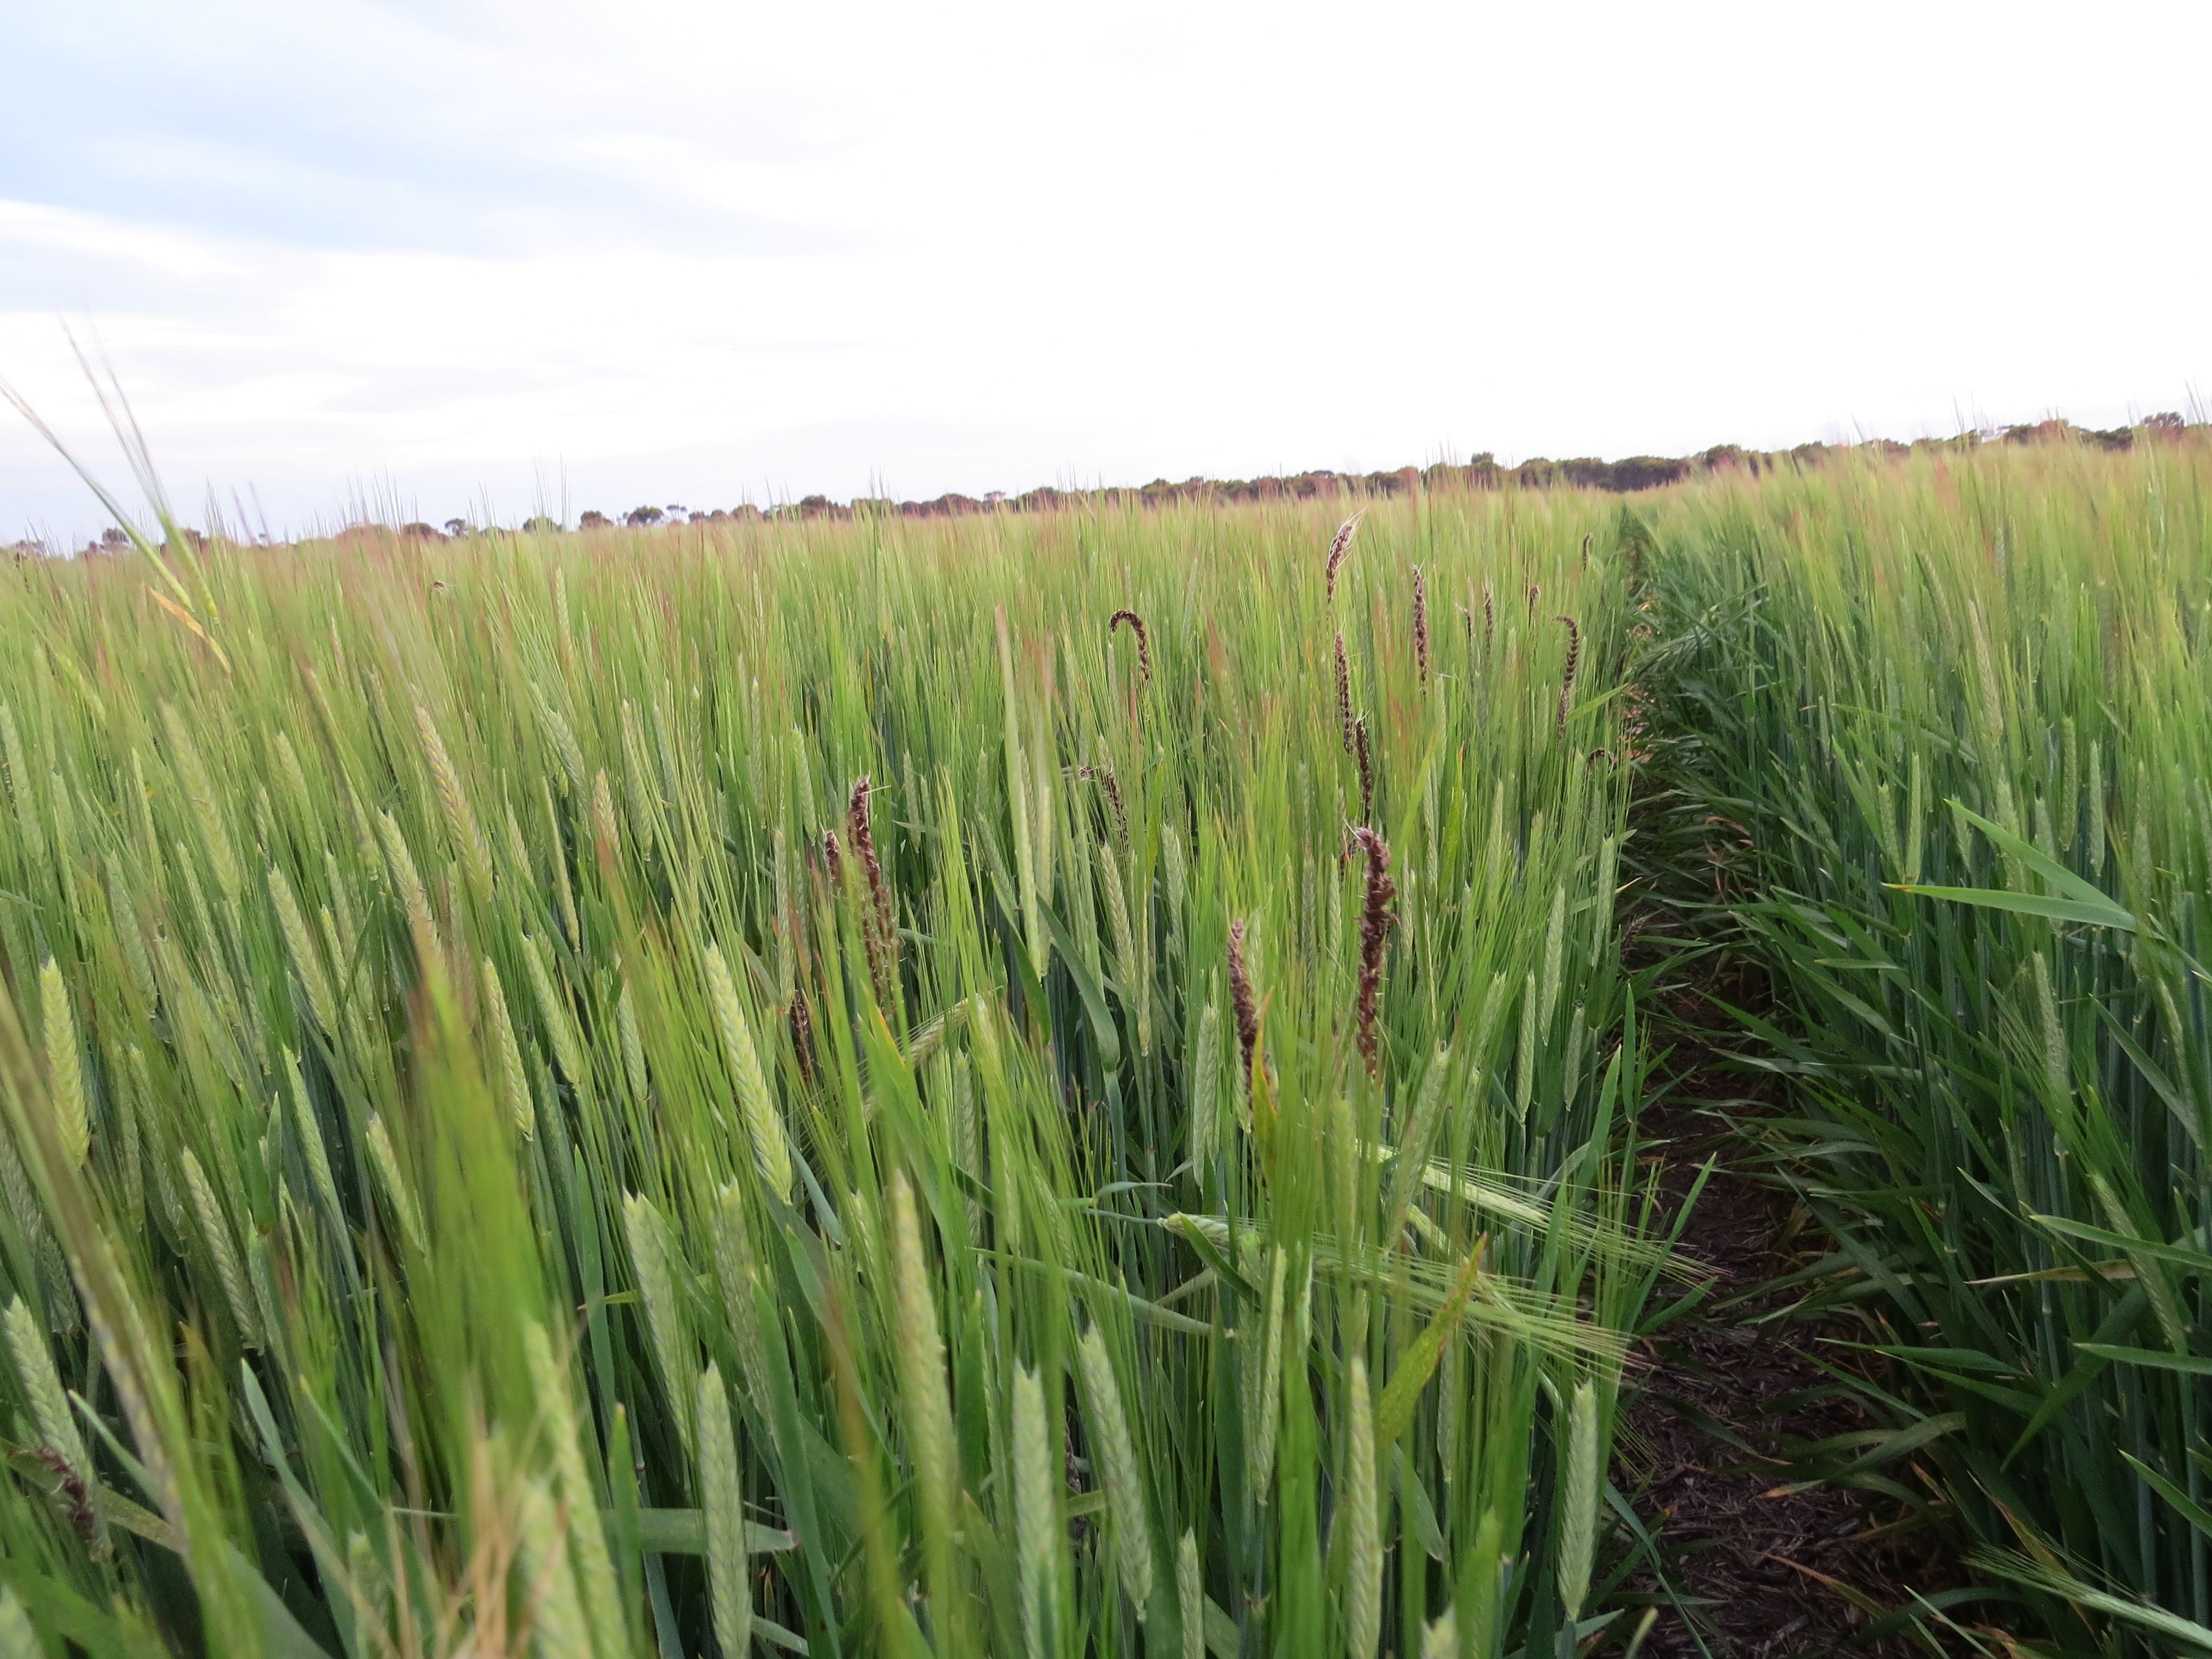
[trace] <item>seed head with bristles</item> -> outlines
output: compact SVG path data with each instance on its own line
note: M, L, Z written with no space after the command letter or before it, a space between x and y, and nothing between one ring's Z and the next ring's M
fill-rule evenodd
M1093 1463L1102 1475L1113 1530L1113 1553L1121 1583L1141 1621L1145 1618L1152 1584L1152 1557L1146 1498L1141 1474L1111 1360L1096 1325L1078 1339L1077 1358L1089 1411Z
M516 1531L535 1649L541 1653L581 1653L592 1650L592 1631L569 1554L569 1540L562 1514L544 1479L532 1476L520 1481L517 1489Z
M1381 1631L1383 1562L1377 1501L1375 1434L1368 1376L1364 1360L1355 1353L1349 1361L1349 1443L1346 1449L1347 1466L1340 1511L1346 1531L1347 1659L1374 1659Z
M90 1133L87 1097L79 1042L65 980L55 959L48 957L40 972L41 1006L52 1109L59 1139L72 1165L82 1166L88 1157Z
M1560 1599L1570 1622L1579 1617L1589 1589L1601 1479L1597 1404L1594 1386L1587 1379L1576 1385L1569 1415L1566 1480L1559 1548L1558 1584Z
M689 1273L688 1265L671 1259L674 1252L665 1224L650 1197L627 1194L623 1200L625 1232L646 1328L686 1451L694 1447L696 1393L698 1377L696 1350L676 1293L677 1273Z
M898 1306L898 1359L918 1493L935 1524L951 1525L958 1488L957 1446L945 1380L945 1353L919 1214L910 1185L902 1174L894 1173L890 1192L894 1252L892 1267Z
M815 1078L817 1062L814 1052L811 1018L804 990L794 990L788 1005L787 1019L795 1057L802 1082L811 1084Z
M426 957L436 951L437 933L427 892L401 829L389 812L379 811L375 824L386 866L417 948Z
M1571 616L1561 614L1554 619L1565 624L1568 631L1568 646L1563 670L1563 678L1558 708L1557 729L1563 734L1565 731L1578 672L1580 651L1580 633L1578 624Z
M34 1425L42 1443L58 1454L79 1474L90 1475L91 1464L54 1362L48 1336L20 1296L12 1299L3 1316L8 1343L23 1391L31 1403Z
M1429 677L1429 637L1426 595L1424 575L1419 564L1413 568L1413 638L1419 683L1425 684Z
M1352 713L1351 705L1348 666L1342 635L1340 630L1334 637L1334 670L1336 705L1343 745L1346 754L1353 753Z
M714 1632L725 1655L745 1655L750 1651L753 1613L748 1583L746 1524L744 1513L741 1470L725 1390L717 1366L710 1361L698 1381L696 1402L696 1438L711 1613Z
M295 1127L315 1191L324 1208L324 1219L331 1226L343 1225L343 1215L323 1133L310 1101L296 1055L288 1048L283 1050L283 1059L289 1083ZM135 1114L126 1114L126 1122L135 1120Z
M1098 785L1115 825L1116 845L1126 850L1128 845L1128 824L1126 807L1115 774L1103 758L1098 764L1079 767L1077 775Z
M1209 997L1200 1018L1190 1093L1189 1158L1195 1177L1203 1182L1211 1167L1218 1120L1218 1079L1219 1020L1217 1005Z
M1114 612L1109 620L1109 635L1117 630L1125 622L1130 627L1137 642L1141 683L1148 684L1152 675L1147 627L1144 620L1135 611L1125 608Z
M1325 568L1326 598L1333 605L1340 567L1349 551L1358 523L1364 509L1350 516L1339 527L1330 546Z
M1228 968L1234 1017L1240 1045L1245 1088L1249 1091L1259 1031L1259 1015L1245 957L1246 924L1242 921L1231 921L1228 933Z
M765 1414L773 1408L762 1328L756 1314L755 1291L759 1272L747 1221L744 1187L733 1179L717 1190L708 1221L716 1277L721 1288L728 1327L738 1351L743 1380L757 1408Z
M337 1036L336 1002L294 890L282 871L272 864L268 870L268 884L280 927L297 977L312 1013L327 1036Z
M1056 1471L1060 1461L1052 1448L1041 1376L1017 1361L1013 1388L1012 1453L1017 1558L1024 1623L1030 1653L1049 1652L1048 1619L1054 1609L1052 1583L1057 1555L1066 1540L1057 1497Z
M241 889L241 873L222 811L223 797L216 792L189 732L174 706L164 703L161 711L179 777L201 836L204 846L219 887L227 899L235 902Z
M363 1136L369 1160L405 1238L418 1255L428 1253L428 1239L422 1218L381 1115L371 1113Z
M629 985L625 981L617 1001L617 1043L622 1059L623 1072L635 1099L641 1105L650 1097L650 1079L636 1017L635 1001Z
M414 707L419 737L444 817L472 884L480 896L489 896L492 881L489 847L481 830L459 778L431 714L419 703Z
M532 1320L524 1326L524 1346L538 1410L543 1418L557 1498L566 1517L564 1545L601 1653L620 1651L623 1618L619 1593L596 1502L596 1490L583 1455L566 1367L557 1359L544 1327Z
M728 1057L739 1108L762 1182L777 1198L787 1200L793 1191L796 1175L786 1127L774 1103L736 984L719 945L710 941L703 955L710 1008Z
M1204 1614L1206 1602L1202 1565L1194 1531L1186 1528L1177 1547L1177 1597L1182 1625L1182 1659L1202 1659L1205 1653Z
M848 826L854 849L864 872L871 903L869 915L864 919L863 934L879 1004L889 1006L893 1000L896 978L897 942L894 908L873 842L869 816L869 800L873 787L868 775L863 775L854 781L848 800Z
M573 1088L582 1092L588 1084L587 1066L565 995L550 974L538 941L528 933L521 933L519 941L542 1022L549 1037L556 1066Z
M489 1015L502 1087L515 1129L526 1139L535 1133L535 1109L514 1028L498 973L491 958L486 956L480 965L485 1008Z
M258 1351L264 1346L258 1316L227 1218L198 1157L188 1148L181 1153L180 1164L193 1208L216 1269L218 1282L236 1323L243 1346Z
M1364 901L1359 925L1360 961L1356 1006L1356 1040L1371 1074L1379 1069L1377 1025L1379 994L1387 936L1395 921L1390 909L1396 891L1389 874L1389 852L1387 845L1375 831L1364 826L1353 830L1353 837L1368 858Z
M611 858L619 850L620 838L609 776L604 768L594 774L590 809L590 822L594 844L602 850L602 856Z
M1353 751L1358 765L1361 794L1361 817L1363 822L1370 821L1373 816L1373 779L1370 746L1365 719L1363 715L1353 721Z

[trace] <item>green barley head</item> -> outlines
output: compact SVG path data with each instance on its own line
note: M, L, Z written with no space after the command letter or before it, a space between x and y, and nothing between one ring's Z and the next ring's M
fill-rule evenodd
M1559 1593L1570 1623L1578 1618L1587 1595L1594 1555L1595 1534L1602 1475L1596 1395L1593 1383L1587 1380L1577 1382L1571 1402L1558 1571Z
M52 1107L58 1132L64 1151L73 1166L82 1166L88 1158L90 1133L88 1109L80 1046L66 983L57 963L50 957L41 969L40 986L44 1031Z
M1091 1419L1091 1446L1106 1491L1115 1559L1124 1589L1142 1620L1151 1596L1153 1564L1145 1487L1112 1363L1098 1328L1094 1325L1079 1339L1077 1355Z
M405 1238L418 1255L428 1255L428 1239L422 1216L381 1115L372 1112L367 1122L364 1137L368 1160Z
M1204 1588L1202 1564L1194 1531L1185 1529L1177 1548L1177 1596L1181 1630L1182 1659L1203 1659L1206 1650L1205 1640L1205 1614L1206 1601Z
M687 1450L694 1444L694 1428L690 1410L696 1388L697 1363L695 1346L675 1288L678 1263L671 1261L672 1245L665 1223L650 1199L634 1194L624 1198L625 1227L647 1329Z
M1368 1376L1364 1359L1355 1353L1349 1361L1349 1418L1342 1514L1346 1534L1347 1659L1373 1659L1380 1639L1383 1561L1380 1535L1374 1426Z
M192 1207L216 1267L220 1285L246 1347L258 1350L263 1345L260 1319L228 1221L209 1179L195 1153L187 1147L179 1159Z
M731 1064L741 1113L763 1182L779 1198L789 1200L797 1181L787 1133L773 1101L736 986L719 946L709 943L704 955L711 1008Z
M750 1653L753 1612L747 1580L747 1540L740 1468L726 1391L717 1367L710 1362L699 1379L696 1404L700 1493L705 1522L707 1564L713 1626L724 1654L740 1656Z
M62 1457L79 1475L89 1480L94 1469L53 1359L49 1338L33 1313L20 1296L12 1299L4 1314L7 1340L20 1380L29 1400L34 1421L43 1445Z
M1056 1567L1064 1530L1058 1502L1060 1458L1051 1441L1041 1379L1038 1373L1017 1362L1014 1376L1012 1447L1016 1545L1024 1633L1030 1659L1047 1659L1053 1651L1056 1623Z
M517 1525L523 1575L535 1651L547 1659L592 1654L591 1626L570 1558L569 1532L575 1521L573 1510L565 1517L543 1479L527 1476L520 1485Z
M480 967L485 1006L489 1017L497 1054L501 1082L516 1130L527 1139L535 1133L535 1108L519 1043L497 970L490 957L483 957Z

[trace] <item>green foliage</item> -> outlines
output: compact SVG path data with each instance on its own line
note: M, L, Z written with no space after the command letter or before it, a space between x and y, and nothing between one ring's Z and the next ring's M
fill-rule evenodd
M2212 452L2180 441L2114 454L2070 445L1937 454L1696 488L1656 507L1648 576L1658 637L1650 664L1680 816L1709 842L1739 842L1705 893L1715 921L1771 969L1779 1009L1746 1033L1796 1080L1805 1119L1766 1128L1798 1163L1802 1202L1836 1237L1820 1294L1873 1323L1872 1345L1911 1366L1911 1398L1866 1396L1898 1428L1844 1475L1978 1536L1982 1562L2067 1643L2110 1652L2159 1650L2178 1625L2212 1626L2206 1330L2212 1034L2203 964L2212 877Z
M1334 522L1316 502L884 522L786 520L668 537L406 538L19 572L0 593L0 1302L10 1310L0 1424L22 1455L0 1482L0 1635L108 1654L728 1653L1337 1654L1376 1640L1403 1655L1455 1627L1466 1654L1550 1651L1593 1572L1594 1491L1626 1341L1654 1273L1629 1129L1641 1079L1611 902L1626 802L1617 675L1629 621L1608 507L1568 496L1440 494L1374 503L1328 606L1321 568ZM1340 632L1394 896L1349 845L1364 783L1334 715ZM1358 1051L1363 936L1379 979L1374 1066ZM1413 562L1434 619L1425 681L1410 640ZM1244 923L1249 1011L1228 974L1231 923ZM1582 665L1564 698L1565 612L1579 621ZM1144 617L1150 675L1109 617Z

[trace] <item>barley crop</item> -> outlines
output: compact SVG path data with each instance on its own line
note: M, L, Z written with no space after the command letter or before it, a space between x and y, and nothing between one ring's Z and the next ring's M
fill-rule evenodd
M1796 1294L1853 1322L1860 1352L1895 1357L1856 1394L1874 1427L1852 1457L1887 1466L1906 1512L1969 1546L1980 1574L2021 1606L2008 1628L2049 1632L2071 1650L2134 1655L2212 1647L2212 1532L2205 1526L2208 1285L2212 1285L2212 1022L2206 1017L2203 927L2212 906L2206 787L2212 744L2212 456L2201 440L2146 430L2125 453L2077 445L1923 447L1905 459L1848 457L1761 481L1712 480L1653 511L1644 577L1654 638L1641 678L1660 696L1657 764L1683 813L1729 827L1703 884L1714 940L1759 962L1776 988L1758 1030L1800 1079L1801 1124L1762 1150L1787 1170L1838 1254Z
M1644 1064L1604 884L1626 826L1632 768L1594 769L1555 740L1558 646L1509 614L1490 640L1430 628L1429 599L1494 580L1549 588L1585 636L1576 738L1624 749L1613 670L1634 612L1577 550L1616 513L1575 493L1425 495L827 524L793 518L669 531L206 548L170 596L205 633L145 613L146 556L10 573L1 613L0 708L0 1301L8 1311L0 1416L52 1452L0 1471L0 1646L19 1620L46 1651L404 1659L483 1653L1143 1654L1419 1652L1441 1620L1489 1632L1479 1659L1557 1647L1568 1410L1582 1386L1611 1400L1656 1271L1633 1125ZM1413 641L1383 585L1343 580L1355 534L1384 572L1419 561ZM1594 1587L1643 1547L1601 1504L1589 1543Z

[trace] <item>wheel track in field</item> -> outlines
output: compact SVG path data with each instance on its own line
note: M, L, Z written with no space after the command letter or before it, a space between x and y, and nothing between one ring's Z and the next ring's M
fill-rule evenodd
M1660 1006L1650 1010L1654 1048L1671 1048L1662 1093L1643 1126L1645 1136L1662 1140L1662 1187L1677 1212L1706 1162L1715 1166L1685 1226L1680 1249L1717 1279L1705 1307L1664 1328L1643 1344L1640 1389L1628 1413L1623 1457L1641 1515L1662 1545L1668 1589L1681 1605L1663 1607L1642 1650L1656 1659L1771 1659L1822 1654L1844 1646L1879 1658L1923 1651L1903 1632L1865 1639L1872 1607L1889 1608L1948 1581L1945 1551L1927 1538L1883 1533L1895 1507L1856 1491L1814 1480L1796 1447L1880 1426L1809 1358L1824 1339L1863 1335L1833 1321L1792 1317L1787 1293L1760 1290L1827 1252L1826 1242L1784 1186L1758 1176L1757 1120L1779 1108L1781 1090L1729 1063L1737 1033L1716 1001L1755 1006L1763 990L1756 963L1722 954L1693 961L1659 981ZM1668 918L1646 912L1631 927L1647 937Z

